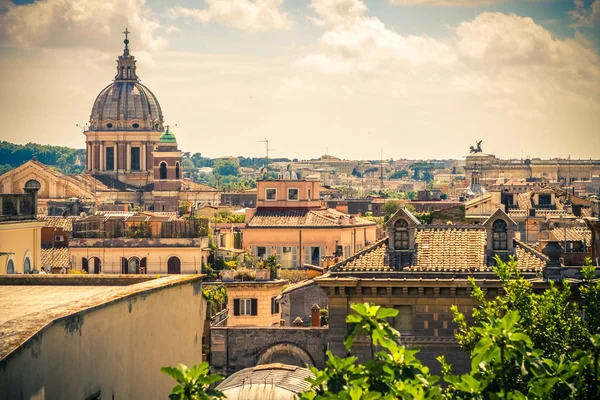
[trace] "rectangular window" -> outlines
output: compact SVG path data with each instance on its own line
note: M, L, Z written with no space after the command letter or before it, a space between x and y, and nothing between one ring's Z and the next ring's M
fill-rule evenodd
M397 330L404 335L406 334L411 335L414 330L414 311L412 305L401 305L393 307L400 312L397 316L393 318L393 327Z
M307 191L307 200L310 201L312 200L312 192L310 188Z
M263 259L261 258L265 258L266 254L266 247L262 246L258 246L257 249L257 254L256 254L258 258Z
M115 170L114 159L114 147L107 147L106 150L106 170L110 171Z
M271 314L279 314L280 312L280 307L279 303L276 299L276 297L272 297L271 300Z
M234 316L257 316L257 299L234 299Z
M138 147L132 147L130 156L131 158L131 170L134 171L139 171L140 169L140 148Z
M493 232L493 249L496 250L507 250L507 233L505 232Z
M269 201L276 201L277 199L277 189L273 188L267 188L266 191L266 200Z
M539 197L539 206L550 206L551 204L551 194L540 194Z
M289 188L288 191L288 200L291 201L297 201L299 198L299 189L295 188Z

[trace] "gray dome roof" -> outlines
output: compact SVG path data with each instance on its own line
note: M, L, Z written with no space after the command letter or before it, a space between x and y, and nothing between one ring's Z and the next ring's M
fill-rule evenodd
M97 131L120 131L127 130L152 131L163 132L163 114L157 99L149 89L140 83L136 71L136 61L129 51L129 41L126 36L130 33L127 29L124 33L126 37L124 41L125 45L123 54L117 58L117 74L113 83L104 88L97 97L94 103L90 119L90 130Z
M163 131L163 114L159 103L156 97L147 87L136 81L121 81L117 80L102 90L95 100L92 110L90 121L90 129L95 130L142 130Z

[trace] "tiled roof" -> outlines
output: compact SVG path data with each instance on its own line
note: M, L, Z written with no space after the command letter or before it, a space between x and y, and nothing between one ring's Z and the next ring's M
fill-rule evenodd
M418 247L417 256L417 267L427 270L435 268L445 270L480 269L485 268L485 248L487 240L487 233L485 229L443 228L429 228L417 230L415 240Z
M414 265L398 267L399 263L395 254L388 252L388 239L384 238L373 245L342 261L331 268L332 272L398 272L410 273L429 272L452 272L457 273L490 272L494 269L486 263L486 248L487 234L484 229L431 227L423 229L419 228L416 231L417 250ZM525 244L514 240L519 268L525 272L536 272L541 270L547 261L547 257Z
M560 228L555 228L550 230L550 239L562 241L565 240L565 235L567 241L585 241L587 245L591 245L592 241L591 232L587 227L571 227L566 229Z
M529 210L532 206L531 195L533 194L530 192L526 192L524 193L520 193L517 197L517 204L521 210Z
M516 257L518 261L519 268L523 270L532 271L541 271L545 265L548 258L540 252L531 247L525 243L517 240L515 240L515 245Z
M45 227L50 227L61 228L65 231L72 232L72 225L73 221L75 221L80 217L72 216L67 217L47 216L38 216L37 219L45 222Z
M394 270L394 265L393 260L390 260L390 256L387 252L387 237L377 242L373 245L366 248L347 259L336 265L331 269L343 271L390 271Z
M69 247L58 247L54 248L41 248L41 264L40 268L49 266L54 267L69 267Z
M210 186L204 184L198 183L188 179L183 179L182 183L181 190L194 191L215 191L218 190Z
M299 226L306 227L331 227L338 226L342 227L353 226L375 225L376 223L370 221L355 217L355 222L351 224L349 215L330 209L289 209L285 210L265 209L258 209L255 214L248 223L248 227L278 227L282 226L291 227L295 227Z

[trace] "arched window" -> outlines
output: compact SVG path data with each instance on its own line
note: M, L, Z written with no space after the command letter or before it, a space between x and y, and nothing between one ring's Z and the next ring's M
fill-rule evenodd
M130 274L138 274L139 272L140 261L137 257L133 257L129 259L128 264L127 273Z
M174 256L168 259L168 274L180 274L181 272L181 263L179 258Z
M180 179L180 167L179 162L176 162L175 173L175 179Z
M161 162L160 165L160 179L167 179L167 165L165 162Z
M503 220L496 220L493 224L493 250L507 250L507 223Z
M402 219L398 219L394 224L394 250L409 250L409 242L408 225L407 221Z
M8 260L7 267L7 274L14 274L15 272L14 268L14 264L13 260Z
M30 274L31 272L31 262L29 257L26 257L24 261L24 274Z

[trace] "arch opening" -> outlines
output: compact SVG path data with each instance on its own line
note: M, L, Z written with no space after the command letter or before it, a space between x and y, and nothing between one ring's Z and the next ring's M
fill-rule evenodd
M167 165L165 162L161 162L160 165L159 169L160 179L167 179Z
M309 353L296 344L290 343L277 343L263 351L259 357L256 365L259 365L275 363L280 363L302 367L311 366L315 366L314 360Z
M179 258L174 256L168 259L168 274L180 274L181 272L181 262Z

